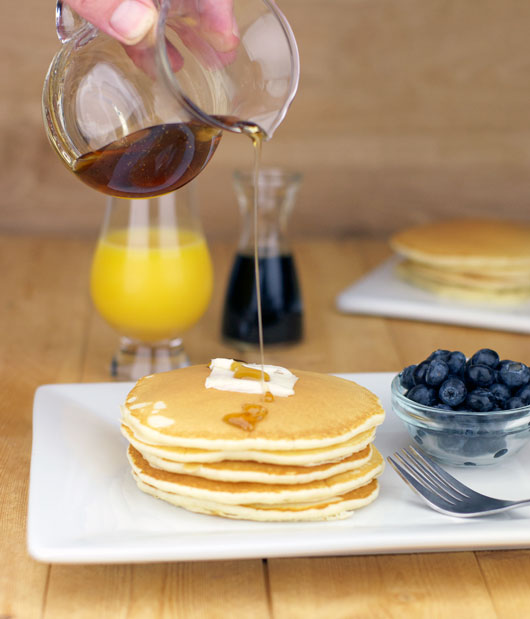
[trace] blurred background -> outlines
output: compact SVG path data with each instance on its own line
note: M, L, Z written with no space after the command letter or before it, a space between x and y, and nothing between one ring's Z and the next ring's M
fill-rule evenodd
M300 170L305 176L291 222L291 236L345 236L353 234L387 235L393 230L441 216L486 214L530 219L530 36L530 3L526 0L330 0L279 0L278 4L291 22L300 47L302 71L299 93L284 123L264 149L264 164L288 166ZM46 69L59 44L55 34L53 0L22 0L4 3L0 25L0 180L0 232L26 232L95 237L100 225L106 198L80 183L66 170L48 145L41 120L40 95ZM239 220L232 184L232 169L251 165L253 148L246 138L226 134L215 157L199 179L200 213L209 239L236 239Z

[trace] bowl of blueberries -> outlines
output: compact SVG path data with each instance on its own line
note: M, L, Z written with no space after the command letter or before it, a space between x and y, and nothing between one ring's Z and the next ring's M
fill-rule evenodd
M419 448L443 463L455 466L468 466L494 464L502 461L514 454L530 439L530 368L523 363L509 360L501 360L497 352L490 349L481 349L468 358L460 351L436 350L420 363L406 367L394 378L391 388L393 410L404 423L412 439Z

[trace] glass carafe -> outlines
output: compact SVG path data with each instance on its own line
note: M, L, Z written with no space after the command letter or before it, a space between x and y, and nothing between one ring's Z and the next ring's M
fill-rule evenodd
M112 195L126 197L148 197L169 192L187 183L203 169L215 151L223 130L248 133L248 126L257 126L267 140L282 120L296 92L299 74L299 61L296 43L289 24L271 0L233 0L235 45L231 51L219 53L201 27L202 0L154 0L160 15L157 24L141 43L135 46L124 46L75 14L59 0L57 7L57 33L63 45L51 63L44 85L43 106L45 124L50 141L66 166L91 187Z
M264 345L297 343L303 336L303 306L295 261L287 237L287 223L293 207L301 178L300 174L275 168L261 169L259 173L258 190L257 227L254 218L254 172L235 172L234 185L242 221L241 233L227 288L222 321L222 335L225 340L240 349L251 348L259 345L257 289L254 257L256 229L258 254L260 290Z

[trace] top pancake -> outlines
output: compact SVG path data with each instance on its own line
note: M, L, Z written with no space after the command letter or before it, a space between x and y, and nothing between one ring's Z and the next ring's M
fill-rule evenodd
M261 396L205 388L205 381L210 371L207 366L192 366L187 368L152 375L139 380L128 396L122 410L124 423L132 429L138 438L156 444L212 449L302 449L320 447L341 442L381 423L385 413L376 395L353 382L323 374L298 370L292 370L298 378L295 388L295 395L287 397L275 397L273 402L263 404ZM224 415L240 412L243 404L260 403L268 409L268 415L249 433L223 421Z
M521 267L530 269L530 225L522 222L512 222L489 219L456 219L429 223L409 228L394 235L390 242L393 249L398 253L410 259L438 266L447 266L456 265L460 267Z

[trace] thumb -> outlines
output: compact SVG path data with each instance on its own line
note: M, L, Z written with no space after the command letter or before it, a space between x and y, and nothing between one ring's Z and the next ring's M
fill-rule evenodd
M134 45L142 40L156 23L157 11L150 0L65 0L74 11L101 30L126 45Z

